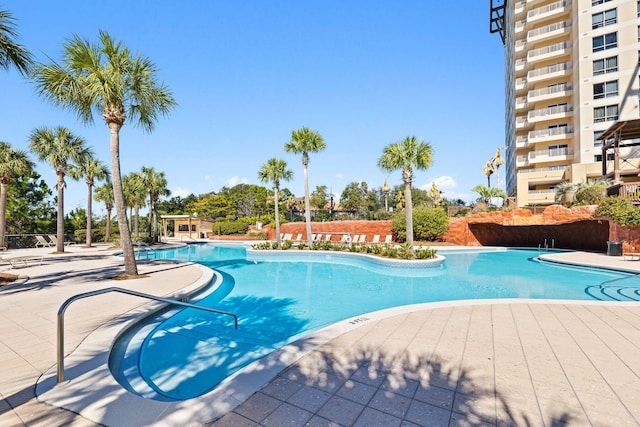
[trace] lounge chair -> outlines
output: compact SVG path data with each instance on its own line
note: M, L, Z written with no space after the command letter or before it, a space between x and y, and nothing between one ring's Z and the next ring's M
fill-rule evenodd
M312 234L311 237L311 242L314 242L316 240L317 234Z
M295 241L296 242L301 242L302 240L302 233L298 233L300 234L297 234Z
M351 237L351 242L349 243L358 243L359 239L359 235L358 234L354 234L352 238Z
M324 236L320 233L321 234L317 234L313 240L315 242L321 242L322 240L322 236Z
M377 244L380 243L380 235L374 235L373 238L372 242L373 244Z
M54 235L48 235L48 236L51 241L51 246L57 246L57 237ZM64 244L66 246L73 244L73 242L71 242L65 241Z
M366 243L366 234L361 234L359 238L358 243Z
M45 237L40 235L36 235L36 240L35 247L51 247L56 245L53 241L47 241Z
M340 243L347 244L351 242L351 238L349 234L343 234L342 239L341 237Z
M331 242L332 235L331 234L327 234L325 237L325 242Z
M286 241L291 240L292 240L293 235L290 233L286 233L288 234L284 234L284 236L282 240Z
M385 243L387 244L392 243L392 235L386 235L384 244Z
M2 258L1 261L5 261L11 264L11 268L29 267L31 262L41 265L43 260L43 255L25 255L27 256L22 256L7 258Z

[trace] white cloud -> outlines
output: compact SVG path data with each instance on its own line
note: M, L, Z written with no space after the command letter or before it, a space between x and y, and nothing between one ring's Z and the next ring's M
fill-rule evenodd
M247 184L248 182L247 178L242 178L241 180L238 176L234 176L225 181L225 186L230 187L232 187L239 184Z
M187 189L178 187L175 188L170 190L171 192L171 197L179 197L183 198L189 196L192 192Z
M446 193L452 190L458 186L454 179L450 176L442 176L432 180L421 186L419 188L423 190L427 190L431 189L433 183L435 183L437 188L442 191Z
M344 179L344 175L341 173L337 173L335 176L336 178L341 180Z

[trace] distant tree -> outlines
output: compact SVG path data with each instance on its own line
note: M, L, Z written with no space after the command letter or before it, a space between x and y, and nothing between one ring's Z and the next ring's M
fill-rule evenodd
M490 188L491 187L490 180L491 175L494 173L495 169L493 164L491 160L490 160L484 165L483 169L483 173L487 176L488 187Z
M164 214L177 214L175 215L184 214L187 212L187 206L191 203L197 202L198 198L194 194L190 194L186 197L176 196L172 197L167 200L160 200L157 207L158 211Z
M496 154L494 156L491 160L491 162L495 166L498 184L497 182L498 187L500 185L499 172L500 167L504 164L504 159L501 154L501 149L499 146L496 150Z
M304 182L305 220L306 224L307 242L310 247L312 243L310 209L310 200L308 178L308 173L309 153L323 151L326 147L323 137L317 132L302 126L300 129L292 131L291 140L285 143L284 147L286 152L297 154L302 154L302 158Z
M279 196L280 182L292 180L293 172L287 168L287 163L284 159L271 158L264 164L262 166L258 173L259 179L263 182L273 182L274 198L276 233L276 238L278 246L281 246L279 208Z
M33 62L30 52L16 41L18 34L16 29L15 20L10 12L5 10L0 10L0 68L7 70L11 67L15 68L23 75L27 75Z
M268 191L266 187L249 184L239 184L231 188L223 187L217 194L224 197L237 208L236 216L239 218L263 215L267 207Z
M385 171L390 172L401 169L405 188L405 200L406 222L407 236L406 240L409 245L413 245L413 234L412 205L411 190L413 178L413 168L420 170L428 169L431 165L432 161L432 148L430 144L423 141L418 141L415 136L410 136L399 142L390 144L384 147L382 155L378 161L378 166Z
M73 134L69 129L63 127L51 128L44 127L37 128L31 133L29 146L31 150L37 156L39 160L48 163L54 168L57 178L57 182L56 187L58 196L57 199L58 206L57 219L57 252L64 252L65 231L64 228L64 187L66 186L65 179L70 164L75 163L83 163L88 158L92 156L91 150L87 147L84 139Z
M367 202L367 197L369 192L367 183L363 181L364 182L352 182L346 185L340 197L340 209L352 212L356 212L364 209Z
M482 185L475 185L470 191L477 193L483 201L489 204L492 198L502 198L503 200L507 198L507 194L503 190L496 187L489 187Z
M110 178L110 174L106 166L100 161L91 157L87 157L84 161L75 165L71 165L69 169L69 173L72 178L78 180L84 178L87 185L88 195L87 193L86 226L86 246L91 248L92 242L92 198L93 187L96 180L99 181L107 180Z
M165 176L164 172L158 172L152 167L147 167L143 166L140 174L141 184L144 188L149 198L148 229L148 235L153 237L154 242L159 242L158 221L158 214L157 205L160 197L165 197L170 195L169 189L167 188L168 182Z
M290 218L291 222L293 220L294 212L299 212L301 208L299 201L295 198L296 197L292 195L287 198L285 202L286 206L287 209L290 214Z
M133 54L123 43L115 40L106 31L100 31L99 36L100 43L96 44L75 35L64 44L63 65L53 62L47 66L43 64L35 66L32 75L37 91L51 101L78 113L80 119L86 123L93 123L93 113L97 112L105 122L110 132L111 169L115 203L120 233L120 245L123 251L124 259L125 275L137 276L138 272L130 233L126 219L126 208L123 191L120 164L120 131L127 119L146 131L151 132L159 115L165 115L177 104L166 86L156 81L156 68L148 58Z
M0 246L4 246L6 227L7 197L8 187L11 182L18 177L23 176L28 176L34 166L33 162L29 159L26 152L13 148L8 142L0 142Z
M65 215L65 229L71 234L75 234L75 231L83 228L88 220L87 215L87 211L82 208L76 208Z
M47 234L55 232L56 214L52 192L46 183L37 172L32 170L29 174L17 177L9 183L7 192L6 231L11 234Z
M316 188L311 194L310 201L310 205L314 207L319 210L321 210L325 208L329 195L327 192L328 188L327 186L322 185L320 186L316 186Z
M106 221L105 242L109 242L111 237L111 215L114 205L114 200L112 183L108 181L104 184L96 188L94 198L95 201L103 202L105 204L105 208L107 212Z
M188 204L186 209L185 214L190 214L197 213L200 218L204 218L212 220L231 219L235 218L236 211L235 207L231 204L227 198L221 195L211 195L202 197L197 200Z

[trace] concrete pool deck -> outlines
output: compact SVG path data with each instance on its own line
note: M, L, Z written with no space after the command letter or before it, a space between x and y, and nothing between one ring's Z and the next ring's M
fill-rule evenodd
M351 318L289 345L287 350L261 360L261 366L230 381L236 388L225 395L231 399L204 399L173 404L150 402L156 425L195 425L207 420L214 426L354 425L640 425L640 303L605 303L586 301L492 300L413 305ZM68 310L66 324L67 373L71 380L53 388L51 369L55 364L55 315L60 304L74 294L115 285L158 295L171 295L203 284L212 278L202 266L156 261L139 263L139 270L149 278L115 282L109 278L122 272L122 260L109 255L105 246L89 249L71 246L66 254L51 254L51 248L7 252L2 256L43 255L43 264L9 271L26 277L16 283L0 287L0 425L150 425L134 398L104 377L108 338L100 337L107 329L113 333L149 309L145 301L122 295L105 295L76 303ZM552 255L567 262L640 272L640 262L597 254L577 252ZM37 381L42 401L64 402L66 407L87 409L87 418L36 399ZM219 414L217 420L195 418L200 413Z

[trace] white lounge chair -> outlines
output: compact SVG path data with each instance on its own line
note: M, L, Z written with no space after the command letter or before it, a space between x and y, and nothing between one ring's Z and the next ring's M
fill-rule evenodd
M351 243L351 238L349 234L344 234L339 242L345 244Z
M297 234L295 241L295 242L299 242L302 241L302 233L298 233L300 234Z
M51 241L51 246L57 246L57 236L53 235L48 235L48 236ZM73 244L73 242L71 242L65 241L64 244L66 246Z
M321 233L316 235L315 239L312 240L315 242L320 242L322 241L322 237L323 235Z
M44 236L36 235L36 240L35 247L51 247L56 245L53 241L47 241Z
M26 255L22 256L7 258L2 258L1 261L5 261L11 264L11 268L29 267L31 262L41 265L43 260L43 255Z
M325 242L331 242L332 235L331 234L327 234L325 237Z
M385 243L390 244L388 243L392 243L392 235L386 235L385 239Z
M291 240L292 240L293 235L290 233L286 233L288 234L284 234L284 236L282 240L286 241Z
M359 235L358 234L354 234L351 239L351 243L358 243L359 239Z
M374 235L373 238L372 243L374 244L378 244L380 241L380 235Z
M359 238L358 243L366 243L366 234L361 234Z

